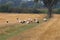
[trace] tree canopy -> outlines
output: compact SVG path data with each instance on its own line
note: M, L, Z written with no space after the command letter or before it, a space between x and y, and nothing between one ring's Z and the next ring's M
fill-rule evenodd
M57 4L58 0L43 0L43 4L44 3L46 7L50 7L48 6L52 7Z

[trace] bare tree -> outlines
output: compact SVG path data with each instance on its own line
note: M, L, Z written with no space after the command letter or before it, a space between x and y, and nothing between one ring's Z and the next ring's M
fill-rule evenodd
M44 4L48 9L48 18L51 18L52 16L52 7L57 4L58 0L42 0ZM36 3L40 0L34 0L35 4Z
M58 0L43 0L44 5L48 8L48 18L51 18L52 16L52 7L57 4Z

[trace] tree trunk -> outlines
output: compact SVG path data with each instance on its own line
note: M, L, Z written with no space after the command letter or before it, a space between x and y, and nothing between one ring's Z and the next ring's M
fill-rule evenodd
M52 16L52 7L48 7L48 18L51 18Z

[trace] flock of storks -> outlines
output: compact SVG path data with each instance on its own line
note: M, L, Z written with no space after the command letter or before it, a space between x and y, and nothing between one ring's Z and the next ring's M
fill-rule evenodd
M26 20L22 20L18 18L16 18L18 24L19 23L23 24L26 23L24 24L36 23L40 23L39 19L37 18L31 19L33 18L29 18ZM42 20L47 21L47 19L45 18ZM7 23L9 23L8 19L6 22Z

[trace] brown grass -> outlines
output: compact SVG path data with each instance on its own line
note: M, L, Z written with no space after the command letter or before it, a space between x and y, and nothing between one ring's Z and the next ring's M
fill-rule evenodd
M40 25L39 25L36 27L28 30L16 36L9 39L7 40L60 40L60 14L55 14L57 15L53 15L55 16L49 20L50 21L45 22Z
M55 16L48 21L41 24L34 28L27 30L24 32L20 34L10 38L7 39L10 40L60 40L60 14L55 14L52 16ZM8 20L10 24L11 23L16 23L17 21L16 20L17 16L18 18L24 20L24 19L33 18L31 19L37 18L41 19L46 15L42 14L16 14L12 13L14 14L10 14L4 13L5 14L0 13L0 25L5 25L6 24L6 20ZM0 32L5 32L3 30Z
M4 34L2 33L7 34L5 31L6 29L10 29L11 27L8 25L13 25L17 24L17 22L16 18L18 18L22 20L24 20L30 18L34 19L35 18L42 19L44 16L44 14L18 14L10 13L12 14L4 13L0 13L0 34ZM8 19L9 23L7 24L6 22Z
M8 19L9 23L16 23L17 22L16 18L18 18L22 20L28 19L29 18L33 18L31 19L37 18L41 19L45 16L42 14L17 14L11 13L13 14L4 13L0 13L0 24L5 24Z

